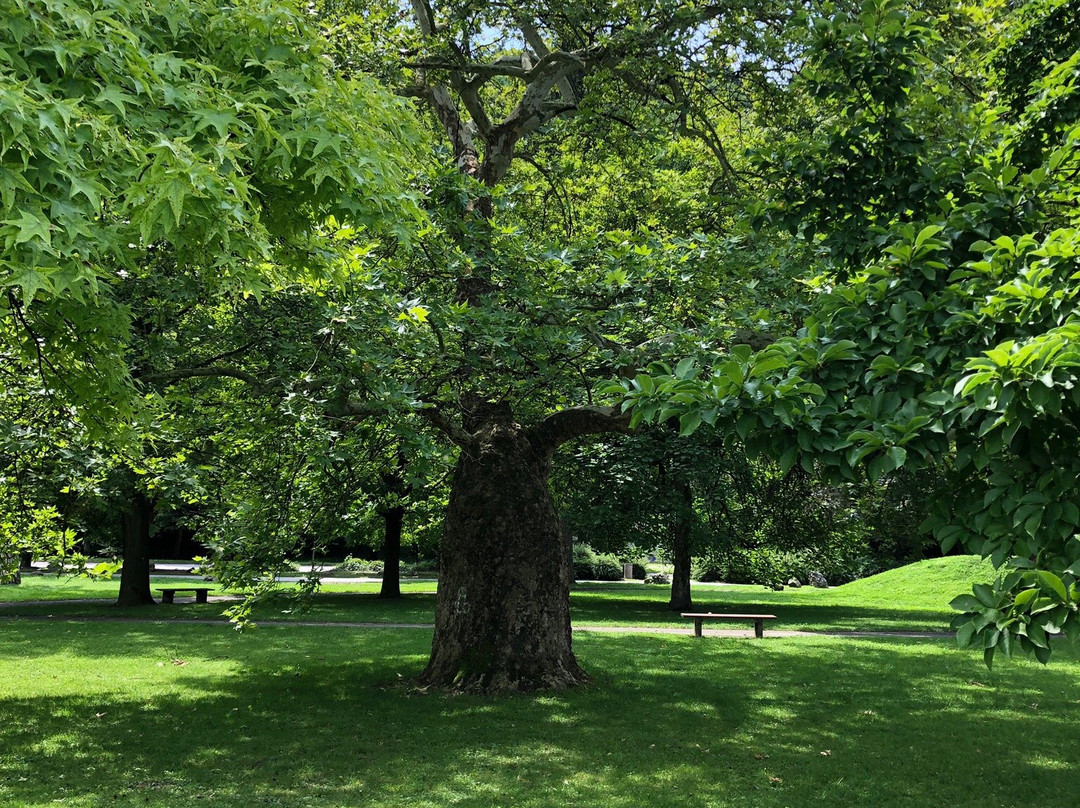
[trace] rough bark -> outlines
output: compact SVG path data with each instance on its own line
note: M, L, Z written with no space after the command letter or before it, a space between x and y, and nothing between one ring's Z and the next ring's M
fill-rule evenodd
M383 513L384 523L383 569L381 587L379 597L386 599L401 599L400 576L401 542L405 508L401 506L396 506L388 509Z
M150 589L150 532L152 517L152 504L143 492L133 492L122 519L123 564L117 606L133 606L155 604Z
M553 444L530 439L530 432L508 418L494 418L477 429L470 447L462 453L453 478L441 556L435 632L429 663L420 681L425 686L478 693L511 692L569 688L588 680L572 653L569 602L571 572L560 522L547 486Z
M693 608L691 592L691 545L690 541L693 513L693 493L690 484L685 481L679 484L680 501L676 513L673 529L672 559L674 566L669 604L669 609L676 611L684 611Z

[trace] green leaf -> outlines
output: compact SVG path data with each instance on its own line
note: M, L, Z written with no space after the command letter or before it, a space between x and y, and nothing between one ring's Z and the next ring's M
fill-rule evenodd
M973 586L973 591L976 599L984 606L995 609L997 602L991 587L980 583Z
M27 243L34 239L38 240L47 247L51 246L51 238L50 231L55 229L45 217L30 210L23 210L18 218L4 220L3 224L11 225L17 228L18 232L13 241L13 245Z
M903 447L897 446L893 446L888 449L886 454L893 463L893 468L896 469L904 465L907 457L907 452Z
M963 624L958 630L956 636L958 648L967 648L971 646L973 638L976 632L976 627L974 622L970 621Z
M696 411L691 411L683 414L680 418L680 436L687 436L692 434L700 425L702 421L701 415Z
M1060 602L1067 602L1069 598L1064 584L1060 578L1052 573L1042 570L1037 570L1035 574L1044 590L1048 590L1057 596Z
M8 286L21 288L21 299L24 307L32 303L39 290L53 291L53 285L50 279L33 268L27 267L11 277L5 284Z
M781 474L786 475L793 467L796 461L798 454L798 446L791 446L780 458L779 463Z
M928 225L921 230L917 236L914 243L916 248L920 247L925 243L927 239L931 238L939 233L944 229L942 226L934 225Z

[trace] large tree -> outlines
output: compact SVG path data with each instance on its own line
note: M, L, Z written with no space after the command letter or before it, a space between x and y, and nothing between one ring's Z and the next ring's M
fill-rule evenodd
M496 5L415 1L410 20L398 19L390 32L372 30L371 18L387 24L386 14L360 14L347 23L408 53L404 65L372 57L381 47L341 44L343 66L373 65L427 109L444 142L444 161L425 181L432 225L412 249L393 249L372 257L372 276L397 282L409 331L409 363L388 362L380 384L343 386L356 413L378 406L390 396L413 407L458 448L442 547L435 638L423 685L477 691L570 687L586 679L570 648L568 550L548 487L552 456L561 445L597 434L625 431L630 416L594 402L593 385L618 369L630 373L660 351L687 344L698 313L672 304L686 286L709 282L714 264L694 277L687 261L704 250L700 240L624 232L587 232L579 238L550 236L518 221L512 180L525 146L568 136L577 125L616 120L649 121L646 136L692 129L703 119L690 78L721 94L737 85L734 49L743 52L742 83L756 71L749 57L783 14L771 6L727 8L695 3L628 4L602 9L559 3L513 10ZM547 168L536 151L525 162L542 174ZM723 143L713 139L715 161L724 156ZM386 389L386 378L399 380L397 393ZM350 4L332 3L331 14Z

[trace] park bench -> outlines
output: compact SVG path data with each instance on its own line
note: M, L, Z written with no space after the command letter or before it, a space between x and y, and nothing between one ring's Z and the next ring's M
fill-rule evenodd
M208 603L208 594L212 587L203 587L193 586L191 587L177 587L157 588L157 591L161 593L163 603L169 604L174 603L174 597L177 592L183 593L188 592L194 593L196 603Z
M697 638L702 636L702 625L704 620L752 620L754 624L755 638L763 638L763 625L765 620L776 619L776 615L764 614L736 614L714 613L681 613L681 617L694 619L694 634Z

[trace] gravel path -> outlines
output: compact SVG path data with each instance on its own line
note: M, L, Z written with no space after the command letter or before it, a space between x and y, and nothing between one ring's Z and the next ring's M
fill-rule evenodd
M5 607L20 606L40 606L102 603L101 600L80 599L7 603L0 604L0 620L18 620L126 623L208 625L229 625L224 620L210 618L160 618L60 615L22 615L4 614ZM955 636L954 632L889 631L817 631L768 629L766 633L769 637L831 636L852 638L869 637L927 639L949 639ZM313 621L257 620L258 626L331 627L362 629L433 629L435 625L428 623ZM693 627L647 626L573 626L575 632L666 635L693 635ZM707 637L754 637L753 629L721 629L703 628L703 635ZM240 599L232 596L216 596L209 599L213 602L226 602Z

